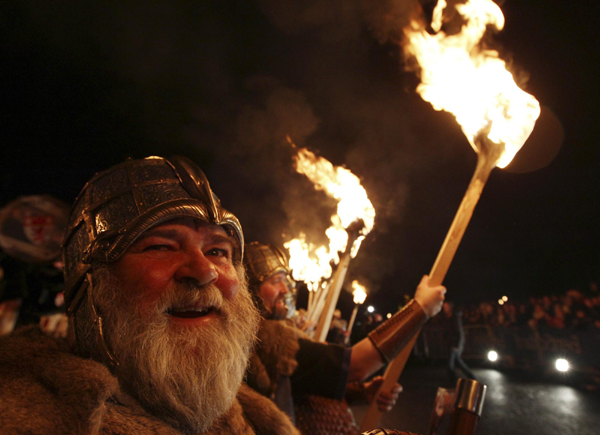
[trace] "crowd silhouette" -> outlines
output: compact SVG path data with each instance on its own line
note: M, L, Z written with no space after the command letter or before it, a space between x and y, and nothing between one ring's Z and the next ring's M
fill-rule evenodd
M560 295L546 295L538 297L532 296L525 300L519 300L515 301L509 300L503 303L487 301L476 304L467 305L464 310L464 323L468 325L511 326L528 326L533 329L541 330L550 329L563 329L568 328L579 330L590 328L600 329L600 297L596 284L592 283L590 287L590 291L587 295L576 289L571 289Z

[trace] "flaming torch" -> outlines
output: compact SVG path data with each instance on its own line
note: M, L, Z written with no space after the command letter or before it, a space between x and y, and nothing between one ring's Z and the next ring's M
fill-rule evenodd
M309 294L309 301L312 306L309 315L311 320L318 320L314 338L319 341L325 340L331 321L331 317L335 308L350 261L358 252L361 242L374 226L375 211L359 179L348 169L334 165L326 159L317 156L306 148L300 148L294 157L295 170L304 175L314 184L316 190L322 190L329 196L338 201L336 214L332 216L332 226L325 231L331 243L329 249L322 247L315 249L301 239L295 239L283 245L290 250L290 266L293 278L306 282L310 290L318 291L314 297ZM326 268L331 262L338 265L330 283L323 288L322 280L331 277L332 267ZM318 270L322 273L319 278L319 271L309 278L300 271L306 269ZM303 243L305 248L294 251L291 248L297 247ZM288 141L294 146L289 137ZM339 252L343 252L340 258ZM304 261L299 260L303 256Z
M446 0L439 0L434 10L431 26L435 34L428 33L423 22L413 21L409 27L404 29L406 38L405 53L419 62L421 82L416 91L437 110L452 112L478 157L476 168L473 176L429 275L431 285L441 284L465 231L486 182L493 168L507 166L528 138L540 113L540 107L536 99L519 88L496 51L482 48L479 43L488 25L500 30L504 27L504 17L499 7L490 0L469 0L465 3L454 6L464 21L460 33L448 35L441 30L443 12L446 7ZM389 365L381 388L389 389L399 377L416 340L416 334L412 341ZM371 404L362 425L363 431L376 427L381 416L376 404Z
M357 280L352 280L353 296L353 300L355 304L347 330L347 334L346 341L348 344L350 337L357 314L359 306L363 304L365 300L367 295L366 291L366 287L360 284Z

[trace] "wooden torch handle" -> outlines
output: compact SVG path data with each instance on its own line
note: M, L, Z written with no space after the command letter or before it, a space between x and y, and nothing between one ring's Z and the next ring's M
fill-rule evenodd
M473 213L482 191L491 171L495 166L495 161L491 162L480 154L474 174L448 232L429 275L429 286L439 286L443 281ZM419 333L418 332L404 348L389 364L384 375L384 380L376 396L382 391L389 391L399 378L417 339ZM382 414L374 400L370 405L361 425L361 433L377 427Z
M314 339L319 342L325 342L331 323L333 314L336 307L349 265L351 258L352 247L359 236L359 231L365 224L360 220L351 225L348 229L348 239L346 249L342 255L338 266L336 270L328 291L324 307L320 315L314 335Z

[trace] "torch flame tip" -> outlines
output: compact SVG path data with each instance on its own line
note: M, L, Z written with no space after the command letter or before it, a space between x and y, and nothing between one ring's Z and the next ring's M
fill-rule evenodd
M294 143L289 135L286 135L286 139L289 144L292 148L293 150L297 150L297 145Z
M354 304L360 304L364 303L365 300L367 295L366 287L358 282L358 280L353 280L352 283Z
M517 85L497 51L483 48L481 41L489 25L501 30L505 23L500 7L491 0L471 0L451 6L464 20L459 33L447 34L441 29L442 11L448 7L446 0L440 0L436 7L432 23L433 34L427 32L425 23L414 21L404 29L407 41L405 52L417 60L421 81L416 91L437 110L443 110L453 113L472 147L479 153L477 137L485 130L492 143L501 144L501 153L496 166L506 167L522 146L530 134L540 113L539 104L532 95L525 92Z

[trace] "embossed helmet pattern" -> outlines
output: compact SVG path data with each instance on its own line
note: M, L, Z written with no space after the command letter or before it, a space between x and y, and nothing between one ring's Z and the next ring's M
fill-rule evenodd
M170 158L152 157L136 160L128 160L96 175L86 184L74 202L63 245L63 256L65 280L65 304L69 315L76 309L84 293L84 279L94 261L108 263L116 261L141 234L153 226L177 217L191 217L222 226L239 244L234 250L234 261L241 261L243 257L243 233L239 221L233 214L222 208L219 200L213 192L202 170L189 159L179 156Z
M250 284L259 285L277 273L282 272L289 275L288 258L284 251L273 245L262 244L258 242L252 242L247 245L244 259Z

